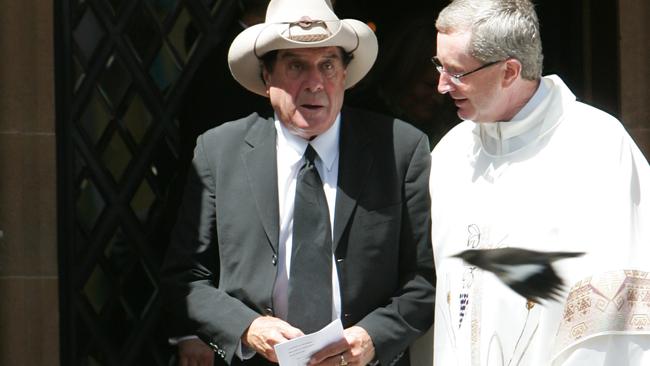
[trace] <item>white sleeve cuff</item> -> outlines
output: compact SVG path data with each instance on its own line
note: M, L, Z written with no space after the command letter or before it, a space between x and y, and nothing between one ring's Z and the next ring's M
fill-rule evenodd
M189 336L173 337L172 337L168 339L168 343L171 345L179 345L177 344L183 341L193 339L198 339L199 337L195 335L187 335Z
M248 347L244 346L240 340L237 348L235 354L238 357L243 361L250 359L254 356L255 356L256 352Z

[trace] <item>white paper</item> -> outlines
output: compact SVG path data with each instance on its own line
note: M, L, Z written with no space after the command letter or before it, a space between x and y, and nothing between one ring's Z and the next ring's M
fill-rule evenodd
M344 339L343 327L340 319L336 319L320 330L316 332L296 338L287 341L276 345L274 347L280 366L305 366L313 354L328 345Z

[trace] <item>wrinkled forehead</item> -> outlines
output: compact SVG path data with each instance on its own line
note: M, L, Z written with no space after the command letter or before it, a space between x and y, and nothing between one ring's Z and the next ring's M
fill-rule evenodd
M278 50L277 58L278 60L285 59L292 59L296 58L301 59L317 59L321 58L336 59L342 59L342 50L338 47L333 46L331 47L305 48L290 49L286 49Z

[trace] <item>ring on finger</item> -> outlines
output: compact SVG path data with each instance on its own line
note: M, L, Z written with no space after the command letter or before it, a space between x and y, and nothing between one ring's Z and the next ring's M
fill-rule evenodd
M342 366L347 366L348 364L348 363L345 359L344 355L342 353L340 356L340 361L339 365Z

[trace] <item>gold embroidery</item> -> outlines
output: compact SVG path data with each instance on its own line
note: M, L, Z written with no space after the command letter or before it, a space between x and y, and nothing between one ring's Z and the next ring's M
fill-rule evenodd
M528 299L526 303L526 307L529 312L535 305L535 302L529 299Z
M586 337L604 333L612 334L618 333L623 334L650 333L650 273L636 270L622 270L604 273L587 278L576 283L571 289L566 301L562 320L557 333L555 348L555 355Z

